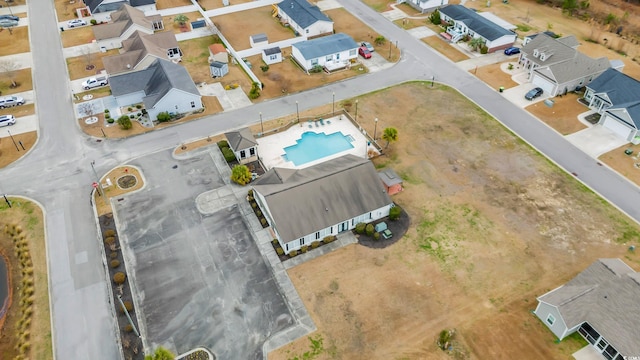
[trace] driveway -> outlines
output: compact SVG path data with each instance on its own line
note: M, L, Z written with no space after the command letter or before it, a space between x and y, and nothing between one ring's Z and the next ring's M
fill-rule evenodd
M520 108L524 108L532 104L549 98L548 94L544 93L539 97L533 100L528 100L524 98L525 94L532 89L536 87L534 84L529 83L525 83L515 87L507 89L502 93L505 98ZM494 89L497 91L499 89Z
M171 157L171 151L162 151L139 159L131 163L141 169L146 179L146 187L141 191L130 195L115 203L115 211L128 274L131 283L146 348L162 345L180 354L198 346L205 346L213 351L218 359L263 359L262 346L268 338L293 325L293 318L270 269L265 263L241 210L246 203L239 204L237 199L246 197L246 188L228 184L228 169L220 168L220 161L213 162L212 156L223 157L216 148L216 153L203 152L185 160L177 160ZM212 202L208 206L196 205L196 198L203 193L216 195L220 201Z
M604 360L605 358L591 345L586 345L586 346L576 352L572 354L572 357L577 360Z
M383 53L376 51L371 53L372 57L368 59L365 59L360 56L359 55L358 59L361 63L367 67L370 73L378 72L388 68L394 65L394 63L389 62Z
M597 158L601 155L605 153L620 147L628 143L628 141L619 137L611 131L600 125L595 125L588 128L566 136L565 138L571 143L593 158Z

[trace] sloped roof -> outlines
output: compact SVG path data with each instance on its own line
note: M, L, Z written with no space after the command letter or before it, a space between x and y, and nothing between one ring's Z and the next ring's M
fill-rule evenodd
M293 44L292 46L298 49L305 59L309 60L353 49L357 49L358 45L349 35L342 33L326 36Z
M168 31L151 34L145 34L135 30L131 37L122 42L123 50L121 54L105 57L103 59L103 63L107 72L111 75L130 70L134 67L148 54L155 56L162 59L168 59L167 49L178 48L178 43L173 32Z
M322 21L333 22L323 13L322 13L318 7L311 4L305 0L284 0L278 3L279 11L283 12L291 19L302 28L306 28L318 21Z
M640 306L638 302L640 295L640 275L619 259L599 259L566 284L540 297L539 301L544 302L557 307L567 327L572 328L586 321L611 343L622 355L631 356L640 356L640 343L637 337L637 332L640 327Z
M278 47L274 47L272 48L265 49L262 51L266 54L264 55L272 55L281 53L281 49Z
M543 33L539 33L528 43L520 50L526 55L527 59L539 65L548 65L553 63L557 63L569 60L575 57L578 52L573 45L578 40L572 35L558 39L555 39ZM538 58L533 56L534 50L540 51L550 55L543 61Z
M216 43L214 44L209 45L209 49L212 54L215 55L219 53L227 53L227 51L223 44Z
M111 14L111 22L97 26L93 26L92 29L96 40L102 40L121 36L133 23L153 31L153 22L162 20L161 15L145 16L144 12L127 4L123 4L119 9Z
M630 118L633 124L629 124L636 128L636 129L640 129L640 99L626 103L615 105L605 111L618 118L623 119L624 123L628 123L627 118L625 114Z
M403 182L402 178L392 169L388 168L382 170L378 172L379 177L386 186L392 186L398 184L402 184Z
M146 69L109 77L112 94L115 96L120 96L140 91L144 91L145 95L143 101L146 108L151 108L171 90L176 89L199 96L200 95L193 81L184 67L167 60L157 59Z
M640 81L637 80L612 68L609 68L590 83L587 87L593 90L595 94L606 93L609 100L614 106L630 102L640 101Z
M255 138L251 132L249 128L245 127L236 131L227 132L225 135L232 150L237 151L253 147L257 145Z
M256 43L260 42L264 42L268 41L268 38L266 34L264 33L258 33L260 34L255 34L250 36L253 42Z
M541 73L549 72L548 76L556 80L557 83L560 84L591 75L598 75L610 67L610 63L606 57L594 59L579 52L576 52L573 58L567 60L559 63L551 64L547 69L543 68L534 71Z
M293 169L273 168L259 178L252 188L264 197L273 217L277 231L285 243L291 241L373 210L381 208L392 203L378 177L373 165L369 160L352 155L347 155L303 169Z
M467 27L486 39L490 41L495 40L506 35L514 35L514 32L508 30L486 18L480 15L474 11L461 5L448 5L439 9L441 13L457 21L460 21L467 25Z
M124 0L119 3L125 4L129 4L134 7L154 4L157 2L154 0ZM88 6L91 12L95 12L95 10L106 0L83 0L86 6L87 5Z

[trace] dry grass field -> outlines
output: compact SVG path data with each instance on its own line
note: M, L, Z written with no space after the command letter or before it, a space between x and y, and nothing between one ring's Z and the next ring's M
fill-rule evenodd
M587 128L585 124L581 123L576 117L580 114L590 110L588 107L578 102L580 96L574 93L569 93L561 97L552 98L555 103L553 107L548 107L542 102L538 102L527 107L526 110L551 127L563 135L568 135Z
M250 43L249 36L261 33L266 34L270 43L292 38L296 37L292 30L281 25L271 14L272 6L266 6L250 10L214 17L213 16L212 20L216 26L224 35L235 50L238 51L250 48Z
M193 5L192 4L192 2L188 0L157 0L156 2L156 6L157 10L161 10L170 8Z
M16 117L20 117L35 114L35 108L34 103L29 103L24 105L8 108L0 109L0 115L12 114Z
M144 187L144 180L137 168L127 166L122 166L111 170L100 179L102 184L105 185L102 189L108 201L105 201L102 197L101 191L99 190L94 191L93 195L93 199L96 209L97 215L100 216L113 212L109 199L136 191ZM117 180L121 177L126 175L132 175L136 177L137 181L135 185L127 189L123 189L117 185ZM109 178L113 186L106 186L106 179Z
M0 73L0 94L4 95L8 95L31 90L33 89L32 79L31 68L27 68L8 73ZM18 86L14 88L11 88L12 80L16 82Z
M494 64L477 68L470 71L474 75L494 89L498 89L501 85L507 89L520 85L511 79L512 75L502 70L500 64ZM511 62L515 65L518 62Z
M95 38L93 33L92 26L87 26L66 30L60 33L62 41L63 47L70 47L80 45L88 44L92 42ZM99 24L95 26L100 26Z
M183 13L188 17L188 21L186 22L184 27L180 26L180 24L174 21L175 15L169 16L163 16L163 22L165 27L164 31L172 31L176 34L191 31L190 22L195 21L198 19L203 18L199 12L190 12L188 13Z
M18 144L16 150L16 146L10 137L0 137L0 168L3 168L19 159L29 151L37 141L37 131L13 135L13 140ZM22 150L19 144L19 140L22 142L26 150Z
M453 62L457 62L469 59L467 55L460 51L444 40L437 35L435 35L420 39L432 48L442 54Z
M116 55L119 53L117 49L113 49L105 52L92 53L89 55L83 55L75 57L71 57L66 59L67 64L69 71L70 80L74 80L92 76L100 73L105 68L102 62L102 58L109 56ZM88 64L93 65L93 68L87 69Z
M27 26L22 26L13 28L11 33L6 29L0 29L0 56L16 54L28 52L30 51L28 28Z
M59 22L61 22L77 18L75 14L76 9L84 7L83 1L75 0L54 0L54 3Z
M393 127L398 128L399 140L391 144L386 154L374 160L376 167L391 167L403 178L405 190L393 198L410 216L412 224L407 234L395 244L385 249L372 249L354 244L290 269L289 275L318 328L312 337L323 341L323 350L317 359L452 359L436 347L437 334L444 329L456 329L455 350L461 359L566 359L583 344L570 339L557 344L551 332L530 311L536 307L536 297L566 282L600 257L621 257L633 267L640 270L640 255L626 251L628 245L640 242L639 227L563 171L557 168L452 89L423 83L412 83L359 97L359 119L379 118L378 128ZM269 359L290 359L309 351L310 341L305 337L270 354ZM447 103L448 111L434 116L432 109ZM367 132L373 131L374 123L361 123Z
M198 2L203 9L206 10L210 10L224 7L222 0L199 0ZM229 0L229 5L234 5L251 2L255 0Z

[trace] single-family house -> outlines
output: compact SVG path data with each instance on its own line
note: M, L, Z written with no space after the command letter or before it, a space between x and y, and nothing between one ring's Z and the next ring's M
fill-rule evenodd
M589 84L586 87L584 98L590 108L601 114L599 124L609 129L621 137L629 141L636 143L640 142L640 81L630 77L615 69L609 68Z
M178 43L173 32L161 32L149 35L138 31L135 31L132 36L122 42L122 49L120 54L102 58L106 72L111 76L122 73L141 70L146 68L157 59L170 60L176 62L181 60L182 52L179 47Z
M255 34L250 36L250 46L253 47L257 47L264 46L268 45L268 38L266 34L264 33L258 33L260 34Z
M122 47L122 42L132 36L134 32L138 31L145 34L153 34L156 30L160 30L164 29L163 21L161 15L157 15L145 16L144 12L127 4L123 4L119 9L111 14L111 22L91 27L97 44L102 50L108 50Z
M275 14L283 24L292 28L296 34L310 38L334 32L333 31L333 21L329 18L316 6L311 4L305 0L284 0L277 4Z
M262 53L262 60L268 65L269 65L282 62L282 52L280 48L281 47L274 47L272 48L268 48L263 50Z
M203 106L200 94L186 69L181 65L162 59L155 59L148 67L143 70L125 73L113 76L109 79L112 93L119 107L142 103L152 121L157 119L157 115L162 112L178 114L201 110Z
M428 12L448 4L448 0L402 0L398 3L405 3L409 4L409 5L422 13Z
M156 0L82 0L91 14L96 21L101 22L109 21L112 13L117 10L123 5L126 4L136 8L144 12L156 11Z
M354 62L357 57L358 44L348 35L343 33L336 34L299 42L292 45L292 57L307 73L317 65L330 71L347 67L352 62Z
M482 14L474 11L461 5L448 5L439 9L440 13L441 21L453 24L447 28L443 36L454 43L459 41L468 35L473 38L481 38L488 49L488 52L493 52L505 49L512 46L516 40L517 36L514 32L508 29L511 25L503 20L498 21L499 18L492 14L483 16Z
M577 331L600 353L607 359L621 360L640 357L640 342L638 337L640 326L640 314L638 300L640 296L640 275L620 259L599 259L567 283L539 297L534 314L561 340Z
M213 44L209 45L209 51L210 55L209 58L209 62L215 61L224 63L228 63L229 61L229 55L227 51L227 50L223 44L215 43L217 44Z
M274 234L286 254L303 246L307 246L328 236L335 235L352 229L359 223L368 223L387 216L393 203L381 183L373 165L369 160L353 155L346 155L303 169L272 168L253 183L254 196Z
M403 180L393 169L387 168L378 172L378 176L382 182L387 194L392 195L399 193L403 190Z
M258 160L258 143L248 127L246 127L235 131L225 133L230 149L234 152L236 159L242 164Z
M530 82L539 87L548 95L554 96L578 89L587 85L611 66L609 60L605 57L595 59L583 54L577 50L578 42L573 35L557 39L551 37L541 32L522 48L519 61L527 69Z
M229 70L228 63L225 63L217 61L213 61L209 63L211 77L214 78L222 77L229 73Z
M535 33L536 34L527 35L523 37L522 46L526 45L527 44L536 37L536 36L541 33ZM551 31L544 31L543 33L553 38L558 38L559 36L553 32ZM575 39L575 37L565 37L568 39L573 38L571 39ZM579 44L576 39L576 43L575 46L577 47Z

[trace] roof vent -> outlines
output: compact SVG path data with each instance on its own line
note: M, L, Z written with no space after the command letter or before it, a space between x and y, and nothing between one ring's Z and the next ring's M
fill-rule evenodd
M538 57L540 53L538 49L537 48L533 50L533 56L537 58Z

